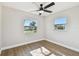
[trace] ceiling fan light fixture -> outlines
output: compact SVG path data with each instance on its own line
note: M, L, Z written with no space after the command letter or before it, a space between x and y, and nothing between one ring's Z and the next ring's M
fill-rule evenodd
M38 12L40 13L44 13L44 11L42 10L40 11Z

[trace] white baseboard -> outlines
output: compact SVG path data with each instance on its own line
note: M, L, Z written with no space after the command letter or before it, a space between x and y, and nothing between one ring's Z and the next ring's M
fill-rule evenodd
M18 44L14 45L1 48L1 51L4 50L8 49L13 48L24 45L29 44L35 42L37 42L45 39L37 39L39 40L34 40L29 42L25 42Z
M28 44L35 42L41 41L42 40L46 40L50 42L54 43L67 48L75 51L79 52L79 49L74 48L67 45L62 44L48 39L42 38L44 39L35 40L30 42L26 42L14 45L1 48L0 52L0 54L2 50L4 50L16 47Z
M74 48L67 45L62 44L48 39L45 39L48 41L56 44L67 48L77 52L79 52L79 49Z

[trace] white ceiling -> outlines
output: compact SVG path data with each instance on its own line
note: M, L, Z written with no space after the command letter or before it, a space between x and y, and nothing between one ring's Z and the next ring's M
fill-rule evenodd
M39 6L41 3L45 5L44 6L50 3L51 2L3 2L5 3L1 3L5 6L9 6L9 7L18 9L31 13L38 15L39 12L34 11L34 10L38 10L39 8ZM55 5L48 8L48 10L54 11L52 12L54 13L50 13L53 14L57 12L62 11L64 10L75 6L79 6L79 2L55 2ZM44 12L42 15L42 16L46 16L51 14Z

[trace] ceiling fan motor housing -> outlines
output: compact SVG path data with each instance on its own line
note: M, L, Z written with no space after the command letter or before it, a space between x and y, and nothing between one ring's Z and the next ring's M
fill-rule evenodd
M40 10L43 10L43 4L40 4L41 8L40 6Z

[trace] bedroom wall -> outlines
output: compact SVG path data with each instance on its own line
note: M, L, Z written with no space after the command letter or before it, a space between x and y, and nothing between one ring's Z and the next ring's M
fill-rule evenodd
M0 54L1 52L1 40L2 38L1 33L2 31L1 28L2 30L1 26L2 28L1 24L2 26L1 21L2 21L1 17L2 15L1 4L0 5Z
M67 45L66 46L76 49L77 51L79 48L78 43L79 45L79 25L78 27L79 23L79 7L76 7L65 10L51 15L44 17L42 17L32 14L26 12L11 8L3 6L2 9L3 13L2 14L2 19L3 17L2 22L2 31L3 29L2 34L2 48L4 49L8 47L18 46L16 45L23 43L27 44L27 43L36 41L41 40L44 38L48 38L46 39L52 42L56 42L59 43L63 45ZM25 23L23 23L25 18L30 18L34 19L38 21L38 32L36 34L32 35L29 36L24 34L24 30L23 25ZM54 18L60 17L64 17L62 16L67 16L68 18L67 31L61 31L63 32L55 31L53 26L54 20Z
M79 7L74 7L69 9L53 14L46 17L46 23L45 21L46 25L46 39L47 37L49 41L54 42L58 44L60 44L69 48L79 51ZM61 31L55 31L54 28L53 24L54 22L54 18L60 17L64 17L62 16L67 16L68 18L67 25L67 29L68 30L64 31L59 32Z
M3 38L2 41L2 48L4 49L8 47L17 46L17 45L22 43L23 45L25 43L26 44L30 42L39 41L37 40L42 40L44 36L44 28L43 23L44 25L43 21L44 23L43 17L42 17L32 14L26 12L11 8L3 6L2 9L3 10L2 17L3 18L2 23L2 31L3 29L2 38ZM24 23L23 23L25 18L30 18L36 20L38 24L37 23L38 27L37 31L38 29L37 33L36 33L32 35L28 35L24 34L24 26L23 28Z

